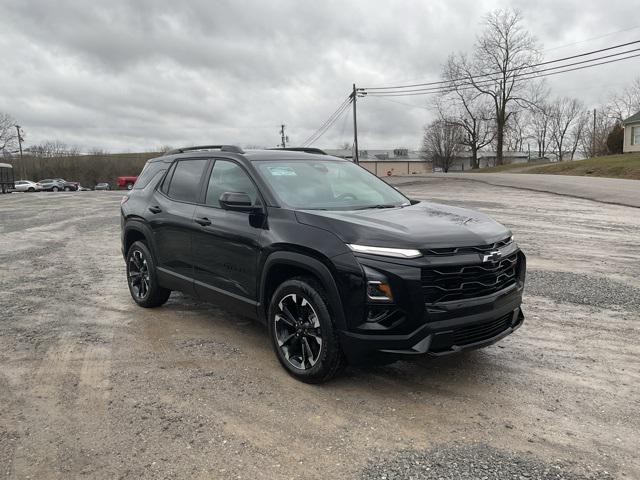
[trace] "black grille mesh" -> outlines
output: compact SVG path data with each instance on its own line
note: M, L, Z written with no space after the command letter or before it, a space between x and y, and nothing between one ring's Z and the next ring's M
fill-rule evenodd
M501 333L511 326L512 313L510 313L496 320L490 322L463 327L454 331L454 345L463 346L489 339Z

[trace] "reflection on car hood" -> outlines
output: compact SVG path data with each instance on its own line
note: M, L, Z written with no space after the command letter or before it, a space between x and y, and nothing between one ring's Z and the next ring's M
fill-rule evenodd
M331 231L346 243L401 248L438 248L485 245L507 238L511 233L508 229L493 220L487 215L471 210L427 202L422 202L402 208L374 209L347 211L302 210L296 212L297 219L301 223Z

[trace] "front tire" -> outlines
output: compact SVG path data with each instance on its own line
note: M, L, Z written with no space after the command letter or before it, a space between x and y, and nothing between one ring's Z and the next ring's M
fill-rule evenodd
M71 191L71 188L67 186L65 188L64 186L64 191L67 192Z
M130 293L134 301L140 306L146 308L151 308L163 305L169 298L171 291L158 285L157 275L153 258L146 244L140 241L136 241L131 246L127 254L126 268L127 272L127 280Z
M343 368L345 361L335 327L332 321L328 302L323 288L315 279L307 277L297 277L286 281L277 288L271 299L268 315L269 334L277 357L284 368L295 378L306 383L321 383L330 380Z
M51 191L54 192L58 192L59 190L60 189L56 186L52 187Z

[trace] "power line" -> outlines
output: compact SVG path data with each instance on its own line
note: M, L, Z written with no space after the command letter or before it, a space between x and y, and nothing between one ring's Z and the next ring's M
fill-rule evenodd
M640 43L640 39L633 41L608 47L561 58L538 63L530 66L527 68L533 68L574 59L620 48L631 45ZM438 85L449 84L452 82L468 80L463 77L457 79L436 81L432 82L420 83L408 85L404 85L381 87L367 87L363 89L369 91L374 90L386 90L403 89L417 87L424 87ZM475 76L473 78L482 78L502 74L503 72L496 71ZM507 72L520 71L521 68L507 70Z
M546 52L556 50L576 45L581 43L585 43L591 41L596 40L617 34L622 33L640 28L640 24L635 26L619 30L594 37L589 38L580 40L567 44L555 46L550 48L544 49L541 51Z
M310 145L318 139L330 128L346 109L350 104L352 100L349 95L329 117L317 130L304 141L302 145L306 147Z
M575 71L634 58L640 56L640 53L601 62L588 64L573 68L565 68L575 64L569 64L556 67L535 72L530 72L512 76L518 82L564 73ZM472 90L477 89L475 85L482 87L494 80L489 81L485 80L474 84L473 82L458 84L464 88L443 87L436 89L422 89L405 91L389 92L377 92L367 93L366 97L386 97L384 96L395 97L446 93L457 91ZM545 73L539 73L548 70L556 70ZM631 51L638 51L638 48ZM578 63L586 63L584 62L575 62ZM598 60L600 58L591 60ZM610 57L608 56L602 58Z
M348 102L338 115L319 132L310 142L303 144L303 146L310 146L321 138L337 121L344 116L346 118L349 111L349 106L351 102Z

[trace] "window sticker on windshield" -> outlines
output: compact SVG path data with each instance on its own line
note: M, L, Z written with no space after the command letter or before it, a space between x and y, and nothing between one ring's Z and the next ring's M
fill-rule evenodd
M276 176L295 176L297 175L294 169L290 167L276 166L272 167L268 167L268 169L271 175Z

